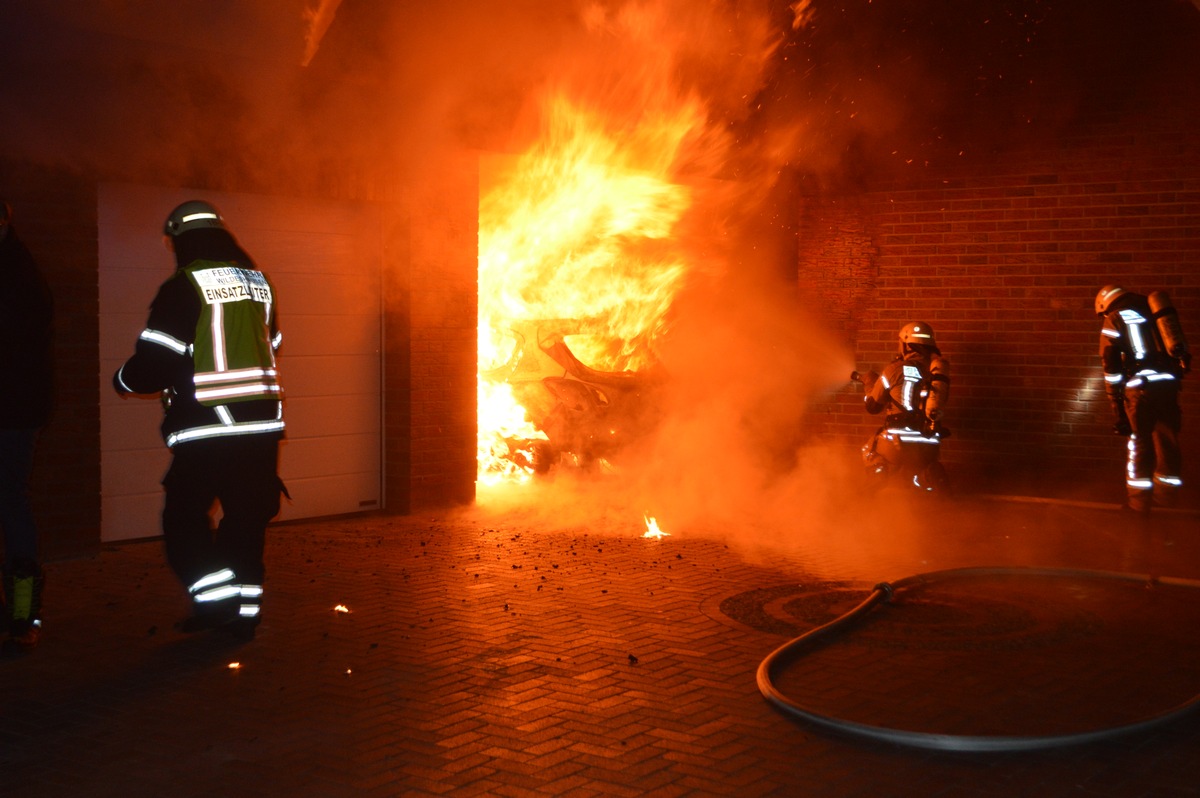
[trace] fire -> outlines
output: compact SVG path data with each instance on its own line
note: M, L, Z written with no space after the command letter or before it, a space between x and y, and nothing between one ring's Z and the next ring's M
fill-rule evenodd
M661 530L655 517L644 515L644 519L648 530L642 536L646 538L662 538L670 534Z
M535 455L532 443L537 440L546 440L547 436L527 419L525 408L518 403L509 384L489 380L480 375L477 386L478 394L479 433L477 439L478 480L488 486L504 482L526 482L533 476Z
M695 106L649 116L644 129L616 129L602 118L561 96L549 102L547 138L516 160L491 192L481 198L479 245L479 480L485 483L526 481L535 470L535 441L551 441L540 426L564 397L547 396L537 384L547 377L561 377L576 364L602 373L631 374L654 366L653 342L663 331L668 310L690 267L670 236L692 201L691 188L673 181L669 170L675 154L701 119ZM550 446L550 454L580 454Z
M521 154L482 160L479 224L478 407L478 485L517 484L560 464L618 470L615 454L653 426L655 402L646 398L665 376L656 353L669 332L673 306L683 287L701 270L700 257L710 258L727 215L716 206L736 202L726 186L712 193L734 147L727 120L752 93L778 40L765 14L729 14L726 6L663 1L587 5L580 21L586 39L538 95L537 134Z

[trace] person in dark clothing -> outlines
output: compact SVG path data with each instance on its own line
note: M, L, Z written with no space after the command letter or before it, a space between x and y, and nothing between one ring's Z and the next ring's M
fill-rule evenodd
M38 529L30 507L29 488L36 442L40 431L50 420L53 404L53 302L51 292L31 254L12 228L12 208L7 202L0 202L0 279L4 288L0 293L0 372L5 376L5 389L0 395L0 523L4 534L3 592L8 635L3 647L10 652L32 649L38 642L42 624L41 608L44 579L39 559Z
M266 526L278 514L283 486L278 476L278 450L284 431L281 388L274 355L280 344L273 284L230 234L216 208L203 201L187 201L172 211L163 229L178 269L159 289L132 357L114 374L113 385L118 394L160 394L165 408L162 432L173 461L163 481L165 500L162 522L167 561L190 595L193 614L178 625L186 633L223 626L245 640L252 637L259 622L265 570L263 559ZM214 530L212 521L214 502L220 502L221 518Z
M1178 398L1182 378L1190 369L1191 355L1174 307L1165 291L1155 291L1145 296L1111 284L1100 289L1095 300L1095 312L1101 318L1100 355L1106 390L1113 412L1115 434L1129 437L1126 470L1126 508L1147 515L1154 505L1169 507L1175 503L1182 483L1179 438L1182 416Z

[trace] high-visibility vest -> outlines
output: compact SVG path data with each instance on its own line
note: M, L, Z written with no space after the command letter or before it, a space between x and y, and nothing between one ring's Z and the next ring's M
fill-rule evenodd
M196 400L205 406L212 407L250 400L279 399L281 390L276 367L271 331L274 294L268 278L260 271L222 262L197 260L183 270L200 296L200 311L192 351Z

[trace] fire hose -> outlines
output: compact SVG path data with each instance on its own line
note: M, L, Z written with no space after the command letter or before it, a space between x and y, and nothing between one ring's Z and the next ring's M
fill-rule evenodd
M760 691L768 701L787 714L820 727L851 735L905 746L947 751L970 752L1007 752L1032 750L1095 742L1146 730L1175 719L1200 705L1200 693L1172 708L1125 724L1080 732L1045 735L979 735L926 732L868 724L844 719L810 709L786 696L775 686L774 681L784 667L820 643L847 629L867 615L880 604L890 602L898 591L939 579L962 576L1019 575L1066 577L1108 578L1148 584L1168 584L1197 587L1197 583L1190 580L1098 571L1017 567L951 569L915 575L890 583L881 583L875 586L869 596L854 608L834 620L814 628L779 647L762 661L757 672L757 683Z

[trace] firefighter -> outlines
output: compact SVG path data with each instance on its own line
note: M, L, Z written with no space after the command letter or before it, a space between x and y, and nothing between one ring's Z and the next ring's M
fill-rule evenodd
M235 240L217 209L206 201L188 201L173 209L164 226L165 243L175 256L177 270L159 289L132 355L112 377L117 394L160 395L165 409L161 432L173 458L163 482L165 497L162 526L167 561L191 598L192 614L177 626L186 633L224 626L242 639L252 638L259 622L264 575L263 551L266 525L278 514L283 485L277 474L279 444L284 433L281 387L274 358L281 341L276 314L276 294L271 282ZM213 529L213 502L219 502L222 517Z
M1105 285L1095 297L1095 313L1101 318L1100 355L1106 392L1112 408L1115 434L1128 437L1126 473L1126 509L1147 515L1155 504L1168 507L1174 504L1181 484L1181 457L1178 440L1182 416L1178 398L1182 378L1190 369L1191 355L1176 312L1167 293L1157 290L1145 296L1116 285Z
M862 449L869 472L882 475L899 471L911 473L914 485L927 491L945 487L946 475L939 456L941 439L946 434L942 424L950 386L949 363L938 348L931 326L923 322L910 322L900 329L898 339L898 356L879 373L871 371L864 375L853 374L852 379L863 381L865 392L865 409L872 414L885 413L885 424Z
M41 609L44 578L39 559L38 529L30 507L29 484L38 434L50 419L53 402L53 297L35 261L11 225L12 211L8 203L0 201L0 274L4 283L0 295L0 370L5 376L5 389L0 396L0 523L4 538L4 560L2 568L3 597L7 626L6 653L21 653L37 646L42 626Z

